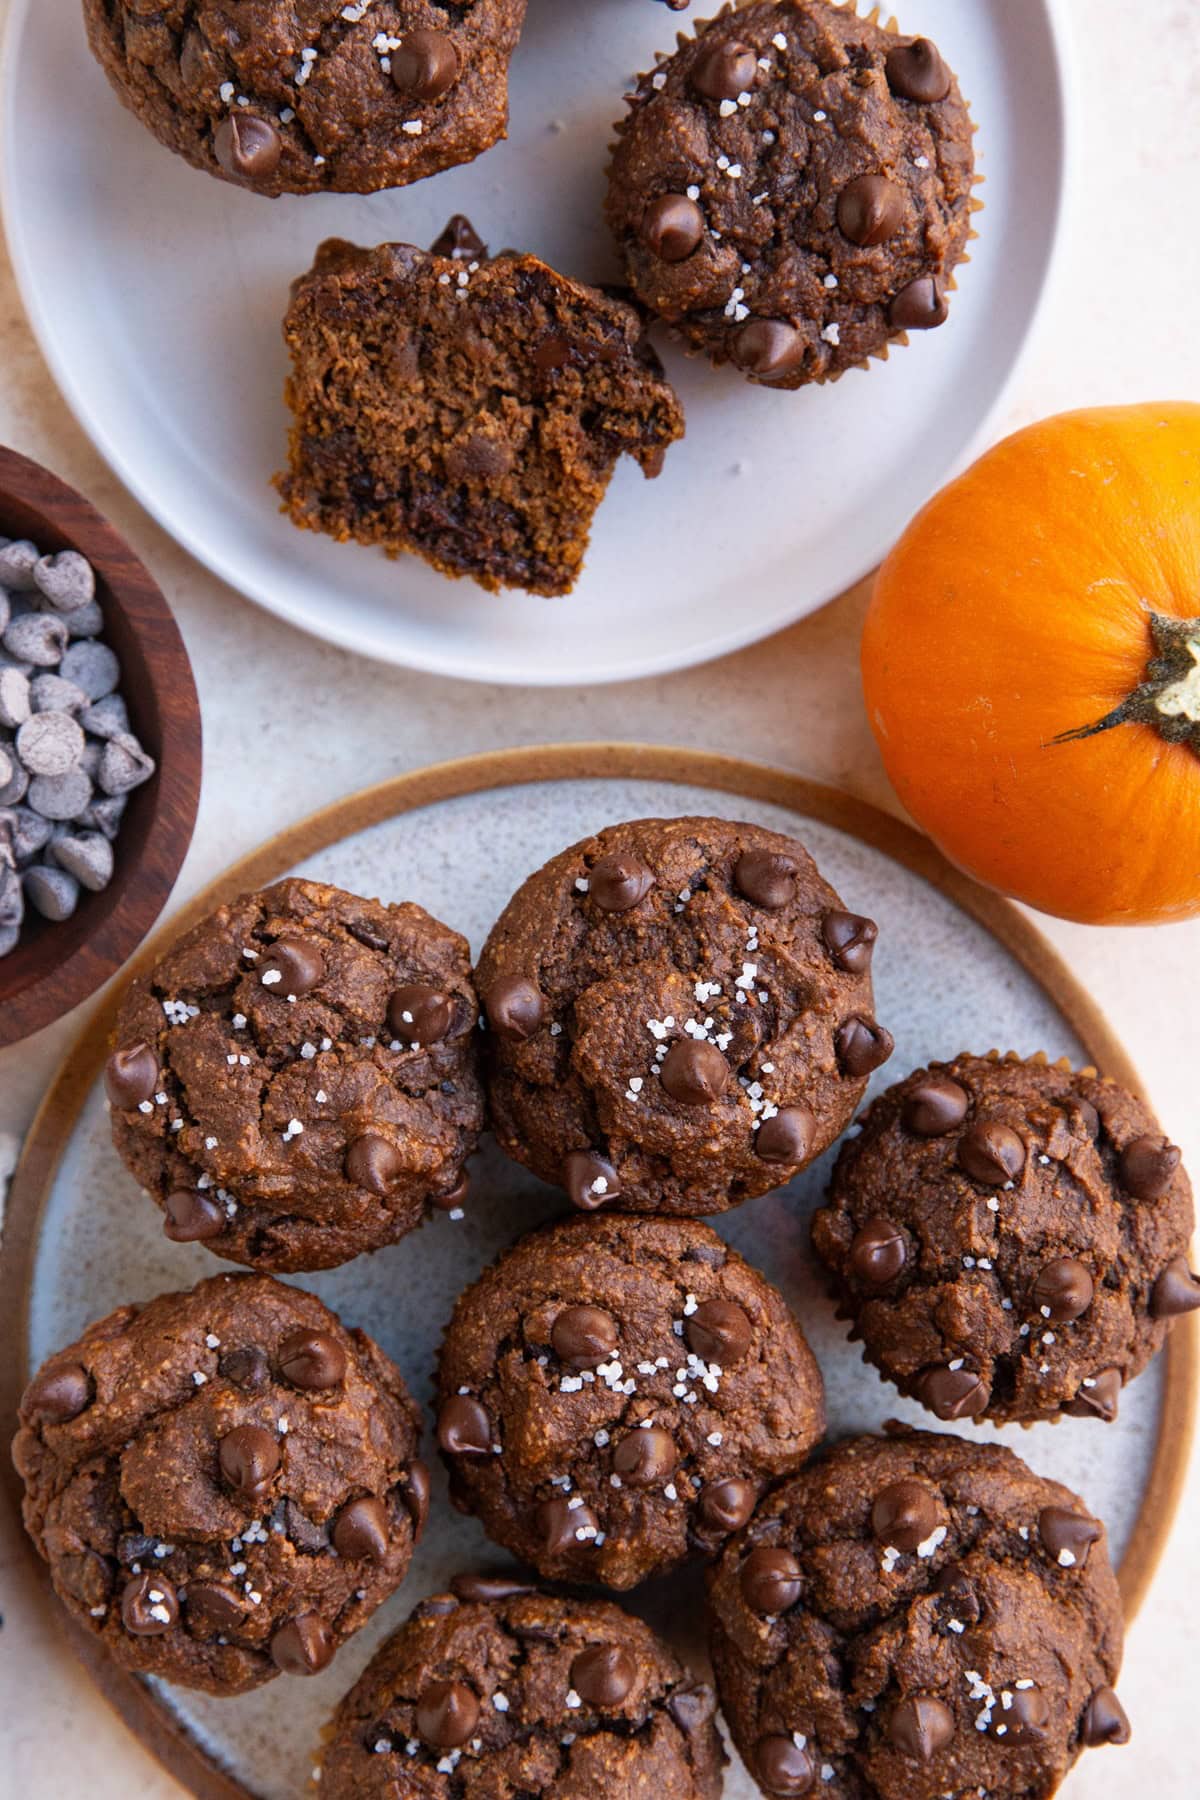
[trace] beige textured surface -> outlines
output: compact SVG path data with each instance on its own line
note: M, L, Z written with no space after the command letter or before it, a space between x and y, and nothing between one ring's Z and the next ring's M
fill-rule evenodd
M466 751L559 738L630 738L700 745L777 762L887 804L889 795L861 711L854 654L864 595L856 592L776 639L704 670L590 693L492 690L371 666L302 637L249 606L174 548L100 463L56 394L28 331L0 248L0 437L77 483L132 539L172 599L196 667L208 737L201 821L179 892L191 892L232 857L318 804L397 770ZM1084 140L1062 282L1000 432L1065 405L1200 395L1200 340L1194 330L1200 239L1195 232L1195 170L1200 160L1200 7L1192 0L1060 0L1077 27ZM0 1794L52 1800L86 1791L91 1800L166 1798L177 1792L62 1657L52 1621L32 1605L22 1570L0 1552ZM1130 1637L1121 1692L1135 1724L1135 1750L1092 1753L1066 1787L1072 1800L1117 1800L1143 1790L1178 1800L1195 1792L1193 1698L1181 1672L1196 1668L1200 1641L1194 1597L1200 1578L1200 1467L1157 1586ZM1200 923L1163 932L1100 933L1049 923L1045 928L1113 1018L1171 1132L1200 1168L1200 1117L1195 1106L1196 1017L1200 998ZM22 1129L77 1022L69 1022L0 1057L0 1133Z

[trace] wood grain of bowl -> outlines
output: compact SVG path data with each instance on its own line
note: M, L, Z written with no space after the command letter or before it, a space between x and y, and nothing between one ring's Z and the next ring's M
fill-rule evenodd
M0 447L0 536L33 540L43 553L75 549L92 563L105 622L102 636L121 660L121 691L127 703L132 729L158 764L154 777L131 793L115 844L115 872L106 890L83 895L72 918L52 924L29 911L18 946L0 961L0 1047L19 1041L57 1019L87 998L124 964L145 937L167 901L191 841L198 804L201 768L201 720L195 684L184 643L164 595L130 546L84 497L48 470L10 449Z

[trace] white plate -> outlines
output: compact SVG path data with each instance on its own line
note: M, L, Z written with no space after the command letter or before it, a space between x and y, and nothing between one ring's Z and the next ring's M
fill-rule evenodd
M872 1080L872 1092L932 1057L994 1047L1084 1059L1083 1046L1046 992L982 926L901 864L841 830L748 797L646 780L578 779L465 793L356 832L302 863L295 872L366 893L414 899L467 934L476 953L506 899L527 873L563 846L615 819L692 812L752 820L801 836L847 904L876 916L881 932L873 969L878 1013L896 1035L896 1055ZM113 1151L99 1080L62 1148L40 1223L29 1291L28 1349L31 1368L111 1308L190 1284L227 1266L197 1245L172 1245ZM457 1293L518 1235L565 1203L501 1155L490 1138L474 1167L466 1218L457 1223L440 1213L401 1243L328 1272L292 1278L376 1336L397 1361L417 1400L427 1405L436 1350ZM380 1643L420 1599L464 1567L506 1563L475 1521L451 1510L440 1461L432 1455L434 1490L430 1525L405 1584L324 1673L310 1681L279 1680L249 1695L225 1701L154 1683L166 1710L257 1800L292 1800L302 1793L322 1724ZM937 1422L867 1368L835 1314L808 1248L808 1218L826 1185L834 1150L786 1187L709 1221L781 1290L804 1326L824 1374L830 1436L874 1429L891 1416L930 1428ZM1105 1520L1114 1560L1126 1553L1145 1494L1163 1410L1163 1357L1123 1392L1119 1420L1109 1427L1076 1418L1030 1428L948 1427L965 1435L1005 1442L1039 1472L1068 1483ZM621 1599L667 1632L679 1652L698 1672L704 1669L700 1570L691 1566ZM724 1800L755 1800L757 1790L736 1759L725 1781Z
M985 210L945 328L824 391L769 393L662 346L688 413L688 434L653 484L625 462L598 517L588 566L573 597L557 602L448 582L422 563L299 533L280 515L269 479L285 456L283 315L289 285L325 236L429 243L453 210L466 211L491 245L520 244L584 279L618 274L600 213L607 142L627 84L684 21L648 0L533 0L512 75L513 137L469 167L378 196L262 199L206 177L160 148L116 100L87 50L77 1L12 0L4 86L3 202L12 253L31 322L64 393L97 446L154 517L213 571L262 605L315 634L384 660L461 677L524 684L596 683L672 670L730 651L814 610L870 570L920 506L979 442L1024 347L1045 288L1066 189L1068 130L1063 35L1053 0L905 0L904 29L934 36L957 71L976 118Z

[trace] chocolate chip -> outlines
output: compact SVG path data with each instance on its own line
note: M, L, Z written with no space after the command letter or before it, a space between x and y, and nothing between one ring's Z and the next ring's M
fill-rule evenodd
M1200 1278L1193 1274L1185 1257L1178 1257L1165 1267L1154 1284L1149 1305L1150 1316L1157 1319L1169 1318L1184 1315L1200 1308Z
M927 1763L951 1742L955 1734L955 1717L949 1706L935 1696L921 1695L903 1699L892 1713L889 1728L890 1741L902 1754Z
M801 368L807 347L804 334L791 324L782 320L753 317L741 327L732 343L732 358L737 367L750 378L765 381L780 380Z
M892 298L889 308L890 325L897 330L927 330L940 326L948 317L949 308L940 282L935 277L920 277L908 284Z
M218 1450L218 1460L222 1475L231 1488L241 1497L252 1502L260 1502L279 1467L280 1453L276 1438L263 1427L251 1424L239 1425L220 1439Z
M588 873L588 897L603 911L622 914L637 905L654 886L655 878L652 871L640 858L630 853L612 853L599 858Z
M429 1684L420 1692L415 1711L416 1732L424 1742L437 1749L447 1750L456 1748L467 1742L474 1733L479 1719L479 1701L474 1691L462 1681L440 1680Z
M757 80L758 66L756 51L743 42L731 38L704 47L689 71L690 85L703 97L716 100L737 99L741 93L752 90Z
M929 1138L945 1135L959 1126L965 1118L969 1107L969 1096L964 1088L948 1077L931 1076L924 1079L908 1093L902 1105L901 1120L904 1128L914 1135Z
M124 1587L121 1599L122 1622L129 1633L136 1636L154 1636L163 1634L178 1622L179 1612L178 1597L174 1586L157 1572L134 1575Z
M718 1298L701 1303L685 1321L685 1335L692 1350L707 1363L715 1363L725 1369L742 1360L747 1354L754 1340L754 1331L750 1320L743 1308L735 1303Z
M458 1610L459 1602L452 1594L441 1594L428 1596L414 1606L409 1617L413 1619L438 1618L449 1616ZM367 1743L373 1743L376 1735L371 1731L367 1738Z
M270 1377L270 1366L266 1353L258 1346L243 1346L224 1352L218 1362L218 1371L221 1376L245 1391L256 1392L266 1386Z
M619 1707L632 1689L637 1677L637 1668L632 1658L619 1645L595 1644L580 1652L572 1661L570 1673L571 1686L587 1705L603 1710Z
M39 1372L26 1389L21 1402L21 1415L27 1419L56 1425L68 1422L84 1411L91 1401L92 1393L91 1379L81 1364L72 1362L52 1366Z
M1121 1185L1136 1199L1148 1201L1163 1197L1168 1190L1181 1159L1180 1150L1162 1137L1142 1136L1131 1143L1120 1153L1119 1170Z
M268 180L278 169L282 153L282 140L276 127L268 121L238 109L227 115L216 128L213 139L214 154L223 171L234 178L254 182Z
M1012 1689L1004 1688L999 1689L1000 1703L994 1709L989 1727L991 1734L1002 1739L1007 1746L1020 1746L1039 1741L1045 1737L1050 1718L1050 1706L1040 1687L1032 1686Z
M865 174L850 181L839 194L836 211L839 228L847 240L860 247L872 247L887 241L898 231L904 217L904 196L899 187L881 174Z
M593 1151L572 1151L564 1159L562 1181L570 1199L577 1208L586 1211L595 1210L620 1197L619 1179L612 1164Z
M1044 1548L1062 1567L1086 1567L1091 1546L1103 1536L1103 1526L1096 1520L1085 1514L1064 1507L1050 1506L1040 1510L1038 1521L1038 1533Z
M259 984L278 996L303 996L315 989L323 979L326 971L324 958L318 947L306 940L295 938L281 938L263 956L256 967Z
M613 1456L613 1468L629 1486L646 1487L667 1481L677 1465L678 1457L677 1446L669 1433L660 1427L650 1426L627 1433L616 1446Z
M555 1498L538 1505L535 1516L538 1531L541 1535L544 1555L554 1556L593 1541L599 1527L596 1515L587 1505L572 1507L565 1498ZM581 1530L586 1534L583 1538L578 1537Z
M128 1110L152 1099L158 1084L158 1059L146 1043L140 1041L130 1046L113 1051L105 1065L104 1083L107 1096L112 1105L121 1110Z
M869 1074L888 1060L894 1050L894 1040L889 1032L875 1021L868 1020L859 1015L852 1015L839 1026L835 1036L835 1046L840 1070L848 1078L859 1079Z
M1115 1691L1109 1686L1103 1685L1094 1691L1085 1709L1080 1730L1081 1743L1086 1747L1097 1747L1103 1745L1124 1745L1130 1741L1131 1729L1128 1718Z
M470 1396L455 1394L442 1405L437 1422L437 1437L440 1447L449 1454L482 1455L490 1453L492 1446L492 1435L489 1415L481 1403Z
M404 32L401 48L389 51L392 81L400 93L417 100L434 100L448 91L458 79L460 71L459 57L453 41L447 34L429 28Z
M713 1689L706 1684L695 1682L675 1690L667 1699L666 1706L669 1714L686 1736L694 1736L712 1723L716 1713L716 1701Z
M484 260L487 247L467 217L461 213L452 215L444 229L430 246L430 254L460 261Z
M750 1482L737 1478L727 1478L709 1483L700 1490L697 1503L699 1522L707 1529L725 1534L736 1531L746 1524L753 1512L757 1497L756 1490Z
M936 1499L927 1487L917 1480L905 1478L889 1484L879 1491L872 1504L871 1525L877 1542L906 1554L914 1553L920 1545L926 1542L937 1527L939 1514Z
M514 1577L481 1573L465 1573L453 1577L450 1584L453 1592L461 1602L491 1604L536 1592L531 1584Z
M872 1217L865 1221L852 1240L848 1254L849 1273L869 1286L880 1287L891 1281L900 1273L907 1259L907 1244L901 1228L890 1220L880 1217Z
M220 1633L235 1629L244 1618L250 1603L244 1600L232 1589L215 1582L196 1581L189 1583L186 1592L186 1610L189 1627L198 1625L211 1632Z
M762 1122L754 1136L756 1154L765 1162L784 1165L801 1165L811 1158L816 1137L817 1125L814 1113L806 1105L785 1106Z
M343 1171L348 1182L380 1196L386 1195L394 1182L404 1170L404 1160L399 1150L390 1140L375 1132L367 1132L353 1139L347 1148L343 1162Z
M685 195L673 193L661 196L650 204L643 216L641 228L642 239L653 254L665 262L676 263L684 260L692 254L703 238L705 230L704 214L697 203Z
M741 1566L739 1581L742 1596L749 1608L760 1615L776 1616L796 1605L802 1590L801 1568L795 1557L783 1548L761 1546L750 1551Z
M870 968L879 928L873 920L841 910L831 910L824 915L821 928L823 940L835 966L847 972L862 973Z
M395 1038L406 1044L430 1045L443 1041L450 1033L454 1023L455 1009L453 998L437 988L424 984L409 984L397 988L389 999L387 1015L388 1025Z
M944 99L950 91L951 73L934 44L928 38L918 37L909 44L896 46L888 54L885 60L885 71L890 91L901 98L924 104L936 103Z
M337 1386L344 1378L347 1366L346 1353L334 1337L325 1332L301 1328L288 1334L279 1345L277 1358L282 1376L293 1386L301 1390L320 1391Z
M271 1523L273 1529L278 1526L295 1547L309 1554L315 1555L327 1553L330 1547L329 1531L326 1526L313 1521L291 1498L285 1497L276 1504L272 1512Z
M412 1522L414 1544L419 1541L428 1518L430 1503L430 1474L427 1466L421 1458L412 1461L400 1485L400 1496Z
M389 1543L388 1516L386 1508L376 1496L363 1496L348 1503L338 1514L332 1532L332 1543L340 1556L353 1559L366 1558L378 1563L386 1559Z
M513 1041L524 1041L531 1037L542 1023L546 1009L544 997L534 983L516 974L499 978L484 997L484 1005L490 1027L501 1037Z
M459 1178L453 1187L440 1192L432 1193L429 1197L430 1204L439 1210L451 1212L465 1205L471 1186L469 1174L463 1169L459 1169Z
M1032 1302L1052 1323L1068 1322L1080 1317L1090 1306L1094 1293L1094 1281L1086 1267L1075 1258L1063 1257L1048 1262L1039 1272L1032 1289Z
M1101 1123L1099 1115L1095 1107L1087 1099L1077 1098L1073 1102L1083 1123L1087 1135L1094 1141L1101 1135Z
M1097 1417L1107 1423L1114 1422L1118 1416L1120 1392L1123 1384L1122 1373L1114 1367L1100 1372L1093 1378L1085 1379L1073 1399L1063 1404L1061 1411L1075 1417Z
M324 1621L315 1613L309 1612L297 1616L275 1632L270 1642L270 1654L277 1667L284 1673L307 1676L320 1672L332 1659L334 1647L330 1633Z
M954 1635L961 1635L961 1629L978 1624L984 1616L984 1606L974 1585L953 1566L941 1570L934 1584L939 1627L945 1635L955 1626Z
M390 946L388 938L360 919L345 920L345 931L366 947L382 952L389 952Z
M741 853L733 869L733 884L737 891L753 904L769 911L779 910L793 902L796 895L797 864L793 858L781 852L765 848L754 848Z
M688 1037L675 1040L660 1067L661 1087L671 1098L684 1105L695 1107L713 1105L725 1093L730 1077L729 1066L721 1052L709 1042Z
M964 1132L958 1144L957 1157L959 1165L972 1180L984 1185L999 1187L1020 1178L1026 1164L1027 1152L1025 1144L1015 1130L995 1120L976 1120Z
M592 1369L609 1358L616 1347L619 1336L617 1321L609 1312L596 1306L577 1305L565 1308L556 1315L551 1330L551 1343L556 1355L574 1369Z
M768 1794L775 1796L803 1795L811 1790L815 1781L815 1767L806 1750L797 1745L791 1736L772 1734L759 1738L754 1751L754 1763L760 1781Z
M170 1241L184 1243L212 1239L225 1229L226 1219L221 1205L207 1193L191 1189L175 1189L168 1194L164 1202L163 1231Z
M935 1366L924 1371L917 1380L917 1398L944 1422L975 1416L986 1410L991 1393L978 1373L964 1368L952 1369L947 1366Z

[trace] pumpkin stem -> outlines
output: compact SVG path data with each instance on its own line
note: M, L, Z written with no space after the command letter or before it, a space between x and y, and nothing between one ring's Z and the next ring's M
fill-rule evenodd
M1167 743L1186 744L1200 757L1200 618L1188 620L1152 614L1149 623L1155 652L1138 687L1105 717L1091 724L1060 733L1050 741L1056 745L1084 740L1120 725L1135 722L1151 725Z

